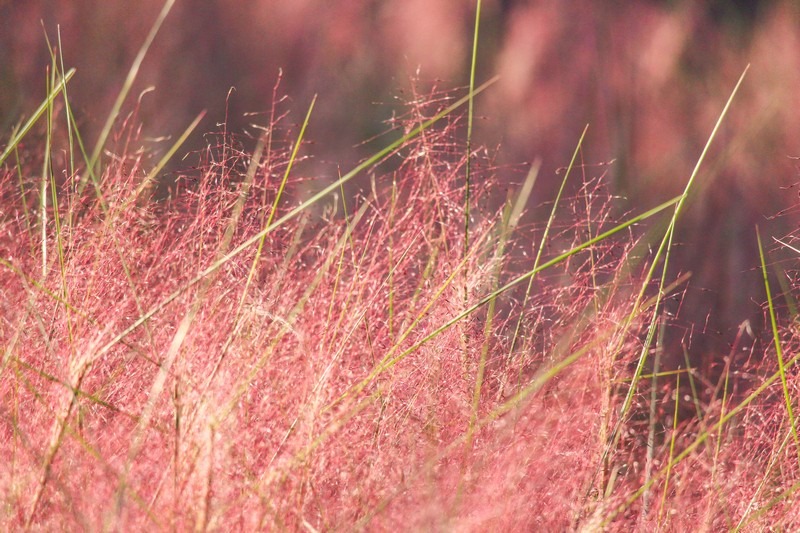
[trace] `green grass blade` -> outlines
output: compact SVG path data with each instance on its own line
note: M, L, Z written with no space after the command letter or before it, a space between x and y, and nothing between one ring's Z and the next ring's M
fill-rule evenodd
M114 103L96 143L93 151L87 163L87 169L82 177L78 186L78 197L82 194L90 176L89 169L97 174L96 166L117 118L138 74L142 63L153 41L174 4L176 0L166 0L164 5L133 62L120 91Z
M566 170L554 202L538 247L533 267L534 271L538 266L544 249L553 223L556 215L565 186L577 159L579 153L588 130L588 125L586 125L580 137ZM507 356L508 360L512 357L519 335L522 323L522 312L517 319L511 342ZM534 276L530 276L528 282L522 304L520 309L525 309L533 286ZM531 168L531 172L539 172L538 164Z
M664 236L652 262L633 307L630 315L624 320L621 328L620 345L632 322L632 318L638 312L637 307L644 297L646 290L654 276L659 263L663 256L663 263L657 296L659 300L656 305L648 329L648 333L635 368L632 381L623 401L618 420L613 429L607 446L602 457L603 464L607 460L611 451L616 445L621 434L621 430L632 404L634 395L638 387L638 382L643 372L648 353L653 341L660 308L660 303L663 293L677 220L699 174L699 171L729 109L749 69L749 64L740 76L725 104L712 130L688 180L683 193L679 196L674 212ZM600 464L598 470L604 467Z
M785 403L791 429L792 436L794 440L799 463L800 465L800 440L797 433L795 419L792 406L792 401L786 377L786 371L782 347L771 293L763 248L758 226L756 226L756 233L765 290L766 291L772 336L774 342Z
M66 74L59 83L54 86L48 93L48 95L25 124L11 139L0 157L0 165L2 165L8 157L15 149L19 143L30 131L35 124L52 104L55 99L61 92L75 73L75 69L71 68Z
M675 448L675 443L677 435L678 419L680 392L680 372L676 376L675 400L674 405L672 431L670 439L668 462L669 466L674 456ZM662 519L667 497L672 469L668 466L665 476L663 491L658 514L657 522L658 527L663 527Z
M477 59L477 54L479 39L479 27L481 11L481 0L477 0L474 28L473 44L470 69L468 106L467 117L468 121L467 130L465 173L464 221L464 231L463 256L467 257L469 246L470 209L471 197L471 177L472 145L472 137L474 114L474 96L475 78ZM467 307L469 295L466 281L468 276L468 268L465 264L464 275L464 306Z

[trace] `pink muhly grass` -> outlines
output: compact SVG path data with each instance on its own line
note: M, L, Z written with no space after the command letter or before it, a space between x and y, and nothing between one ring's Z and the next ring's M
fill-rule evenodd
M465 159L452 139L456 121L407 145L389 188L381 184L353 202L295 219L270 234L257 260L253 284L245 283L256 253L248 251L228 261L203 284L192 286L99 357L98 347L214 262L227 235L229 249L256 233L265 221L289 152L276 141L239 209L235 227L230 227L251 158L225 133L196 170L180 178L172 195L166 201L140 201L134 195L147 164L141 152L131 150L137 134L129 122L117 134L118 149L99 180L103 201L76 196L68 181L58 186L60 204L73 208L72 225L47 238L66 242L64 270L53 262L43 278L38 272L36 220L22 218L17 169L4 167L3 200L18 215L4 217L4 301L19 303L4 309L4 457L4 527L13 529L28 523L43 527L237 527L342 528L349 524L438 526L498 521L500 515L469 502L508 488L506 465L519 473L530 469L523 450L544 444L536 438L518 440L529 431L527 418L480 427L470 451L458 445L469 425L475 362L463 356L480 350L483 339L482 314L475 314L410 352L405 352L462 310L460 283L451 274L463 268L460 179ZM482 417L515 391L543 361L527 333L512 357L491 356L479 413ZM477 211L467 281L471 299L492 289L488 280L499 257L491 257L497 214ZM196 304L198 309L158 397L148 397L183 315ZM570 284L530 299L531 310L552 306L550 319L567 328L575 309L553 299ZM472 195L476 205L484 203L492 182L488 166ZM503 339L492 332L492 350L502 354ZM569 295L571 302L589 301L591 292ZM403 120L420 121L423 107ZM500 334L506 321L498 317L493 330ZM29 168L21 166L23 191ZM289 192L301 184L293 177Z
M687 399L688 373L660 377L653 396L644 376L616 446L607 446L651 318L653 299L629 317L649 259L643 238L623 230L538 272L526 294L524 282L496 295L493 315L482 305L447 327L442 327L526 270L541 245L548 260L617 226L602 177L588 177L558 209L552 227L523 224L498 247L510 225L498 203L495 170L482 150L473 154L469 249L464 257L464 157L458 118L411 140L390 157L395 168L377 176L354 198L323 202L267 232L263 244L229 257L200 281L195 277L284 213L316 183L293 168L283 197L278 197L296 133L273 110L258 156L243 147L251 142L222 131L194 169L181 174L169 196L161 201L137 195L151 163L139 146L135 114L119 125L95 193L78 195L73 173L55 185L65 227L46 226L47 248L63 247L42 273L35 185L36 148L21 149L20 165L5 164L0 175L3 345L0 489L2 529L100 529L481 530L648 529L734 528L737 522L797 524L800 518L790 503L797 465L792 442L784 443L786 418L777 381L756 397L747 396L774 368L766 362L738 371L724 400L706 392ZM419 98L391 125L409 132L449 104L449 96L434 92ZM114 343L108 342L154 309L151 317ZM676 398L680 409L699 408L700 417L683 416L671 406ZM796 337L787 331L787 353L796 349ZM733 412L737 419L715 427L716 421Z

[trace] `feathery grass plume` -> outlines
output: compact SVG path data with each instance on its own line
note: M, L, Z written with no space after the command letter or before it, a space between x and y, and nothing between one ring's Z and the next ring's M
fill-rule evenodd
M795 421L800 341L796 321L782 321L780 301L769 288L766 252L761 256L772 334L770 342L746 344L750 323L742 324L717 381L687 363L680 370L642 364L652 348L663 350L664 299L683 298L690 275L659 279L657 294L649 290L659 242L648 229L686 196L620 214L607 187L605 168L584 163L582 138L570 168L582 172L582 184L544 199L535 182L538 164L520 186L505 192L488 150L463 148L464 118L457 113L477 93L419 92L393 120L400 137L334 181L310 175L304 125L291 124L276 85L271 110L255 137L235 134L224 123L164 198L152 193L157 175L199 122L194 120L161 159L148 153L134 103L128 116L117 110L96 157L86 155L65 87L72 76L54 54L43 107L8 139L0 166L0 458L0 529L245 530L615 530L741 530L800 527L800 510L794 503L800 479ZM357 195L345 198L344 186L369 170L370 180ZM523 212L538 205L551 216L541 222L529 221ZM464 202L467 166L486 178L470 182L469 204ZM797 292L796 274L787 265L785 287ZM608 446L613 426L623 420L615 446ZM602 484L594 476L599 464L607 465ZM775 241L791 251L796 238Z

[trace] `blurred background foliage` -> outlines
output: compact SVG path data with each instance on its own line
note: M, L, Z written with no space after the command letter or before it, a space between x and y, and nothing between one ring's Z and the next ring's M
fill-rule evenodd
M735 82L747 64L753 64L701 176L701 188L679 230L680 249L673 270L694 272L677 323L693 333L694 351L722 353L743 319L762 326L763 286L759 277L754 224L779 237L796 226L797 166L791 156L800 155L800 7L797 1L711 1L485 0L483 4L479 58L479 81L498 74L501 80L477 101L476 141L496 151L497 172L518 183L526 170L524 162L542 158L537 205L551 198L560 178L557 170L566 165L585 124L591 125L582 155L587 177L605 174L621 210L640 210L680 193ZM146 135L153 137L180 132L202 108L210 111L200 130L215 132L226 119L230 131L242 131L258 119L245 113L268 111L278 72L284 72L279 93L289 95L292 118L299 123L314 93L320 95L310 126L316 176L332 178L374 150L358 143L384 131L399 100L409 100L435 86L445 90L466 86L476 2L468 0L178 0L146 59L134 95L151 85L157 88L142 99L141 115ZM85 133L91 138L100 127L163 1L41 0L0 0L0 121L4 135L43 99L48 58L44 32L53 40L60 24L65 63L78 69L69 91ZM191 147L202 148L206 141L198 132ZM156 152L169 144L152 143Z

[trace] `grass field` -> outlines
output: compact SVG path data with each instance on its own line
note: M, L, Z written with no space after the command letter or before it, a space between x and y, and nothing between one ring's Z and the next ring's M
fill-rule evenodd
M764 285L751 298L764 303L764 325L743 324L715 376L702 372L688 344L664 340L679 313L692 273L668 276L678 225L706 157L746 75L731 81L729 99L720 101L703 149L679 196L620 213L602 168L582 164L583 137L579 137L555 197L537 201L537 163L517 184L501 180L491 151L472 144L473 102L494 89L476 82L474 63L469 89L417 93L398 109L372 157L332 181L304 173L314 148L304 137L314 113L313 99L301 124L292 122L278 85L255 138L218 126L204 150L181 160L183 142L202 118L177 135L164 155L150 151L130 91L135 65L96 143L82 137L69 100L71 72L54 52L44 104L2 138L0 162L0 458L0 526L3 530L604 531L790 531L799 528L800 446L796 428L798 337L791 275L774 274L771 250L798 253L790 237L776 241L756 228ZM161 171L177 159L184 165L172 184L163 184ZM534 203L550 215L534 222L526 214ZM365 184L356 196L344 192L355 181ZM143 58L162 17L140 51Z

